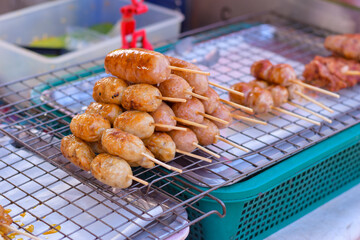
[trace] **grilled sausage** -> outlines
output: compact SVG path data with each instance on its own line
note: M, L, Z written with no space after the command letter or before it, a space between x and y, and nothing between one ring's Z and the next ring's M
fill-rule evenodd
M118 105L114 104L109 104L103 103L93 102L87 107L86 112L86 113L93 114L99 114L103 117L107 119L112 124L113 124L115 119L118 115L122 113L122 111L120 107Z
M123 92L127 88L128 84L123 80L115 77L105 77L96 82L93 89L93 99L97 102L107 103L111 104L111 103L115 104L120 105Z
M209 98L209 100L201 100L202 104L203 102L204 108L206 113L210 114L214 112L216 108L218 108L220 103L219 96L215 90L210 87L208 87L208 90L202 95Z
M196 148L193 143L194 143L198 144L198 140L195 133L191 130L192 129L187 128L187 131L183 131L175 130L170 131L169 134L172 139L175 143L177 149L188 152L191 152L195 150Z
M125 80L133 83L138 83L157 84L162 82L166 80L169 76L171 71L169 67L169 62L165 56L160 53L143 49L118 49L111 52L106 56L104 61L105 67L106 72Z
M119 157L110 155L110 154L104 153L97 155L91 163L91 172L95 178L102 182L102 183L106 184L115 188L126 188L132 185L132 179L128 176L132 176L132 172L131 168L127 162Z
M160 91L163 96L168 97L179 98L188 99L192 98L192 96L186 92L192 92L192 89L188 82L179 76L172 74L170 74L169 78L163 82L159 84L159 87L158 87Z
M169 135L165 133L155 132L153 135L148 138L143 140L145 145L154 155L157 159L167 162L171 160L175 157L176 150L176 146L175 143Z
M78 138L73 135L69 135L64 137L61 141L61 151L64 157L77 166L86 171L90 171L90 165L91 161L95 158L95 154L92 150L90 146L85 142L79 138Z
M272 96L274 104L274 106L280 106L288 101L289 97L288 90L287 88L279 85L273 85L267 88L267 90L269 90ZM294 85L293 83L292 85Z
M202 115L198 114L198 112L205 113L205 110L203 105L200 100L199 101L197 98L193 98L188 100L184 103L177 103L173 104L172 109L175 115L180 118L191 121L199 123L202 123L204 118Z
M155 123L168 125L172 126L176 126L177 121L172 118L176 116L175 115L173 111L166 103L162 102L158 109L151 113L150 114L153 118L155 122ZM173 130L165 127L160 127L156 126L155 129L155 131L159 131L166 132Z
M217 126L211 121L205 118L202 124L208 126L208 128L191 127L191 128L193 131L195 133L200 145L204 145L204 146L216 143L218 139L215 137L220 135L220 132Z
M296 74L294 70L290 65L286 64L279 64L275 65L271 68L268 79L264 79L274 84L278 84L284 86L288 86L292 84L291 81L292 80L296 80Z
M6 213L4 208L0 205L0 223L5 225L9 225L10 226L13 222L12 218L11 217L8 213ZM12 231L8 228L0 225L0 232L4 234L5 235L11 232ZM2 236L1 234L0 237Z
M178 71L172 70L172 73L181 77L187 81L191 87L193 87L194 92L201 95L205 93L207 91L208 87L208 80L207 76L182 71ZM166 56L169 61L171 66L173 66L190 69L195 70L201 70L196 66L188 62L172 57L168 56L167 56Z
M269 78L269 74L271 69L273 65L272 64L269 60L259 60L261 61L254 62L251 67L251 73L255 78L259 79L266 80Z
M217 121L214 121L214 124L220 129L227 128L232 123L233 119L230 111L224 104L220 104L219 106L211 115L215 117L219 118L228 122L228 124L221 123Z
M287 87L289 100L299 100L303 98L301 97L295 93L296 91L302 93L304 93L304 87L298 84L291 84L291 85Z
M251 107L256 113L266 113L272 110L271 109L271 108L274 104L273 99L271 94L268 90L257 87L254 87L249 94L247 100L247 106Z
M153 112L159 107L163 100L157 98L162 96L159 90L155 87L151 85L147 84L136 84L128 87L124 92L121 101L121 105L127 110L137 110L147 112Z
M231 86L231 89L235 90L244 94L244 96L240 96L236 94L229 92L229 96L230 100L236 103L243 105L247 105L246 100L248 95L251 91L252 87L250 84L244 82L240 82Z
M129 133L127 133L119 129L107 129L103 134L101 139L101 143L104 149L109 153L120 157L124 159L129 162L139 162L144 159L142 153L146 153L146 149L141 139Z
M109 128L112 126L111 125L109 121L98 114L91 114L83 113L85 114L81 114L77 115L71 120L70 127L71 132L77 137L85 141L90 142L94 142L99 141L104 130Z
M114 128L120 129L121 130L132 134L142 139L150 137L154 132L155 128L155 123L153 117L149 114L145 112L137 111L126 111L118 116L115 121L114 124Z
M268 82L260 80L253 80L248 83L249 84L253 87L256 87L265 88L265 89L269 87L269 86Z

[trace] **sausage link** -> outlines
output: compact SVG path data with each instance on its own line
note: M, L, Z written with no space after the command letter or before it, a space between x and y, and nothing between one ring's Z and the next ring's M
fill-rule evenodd
M122 111L120 107L118 105L114 104L108 104L104 103L92 102L87 108L85 112L89 114L99 114L103 117L107 119L112 125L114 122L114 121L118 115L122 113Z
M120 129L121 130L132 134L142 139L150 137L154 132L155 127L155 123L153 117L149 114L145 112L137 111L126 111L117 117L114 123L114 128Z
M195 133L200 145L206 146L217 142L217 140L216 136L220 136L220 132L217 126L211 121L205 118L202 124L208 126L208 128L191 127L191 128L193 131Z
M91 161L95 158L95 154L92 150L90 146L85 142L79 138L78 138L73 135L69 135L64 137L61 141L61 147L60 149L64 157L67 159L75 165L86 171L90 171L90 165Z
M220 104L219 106L211 115L215 117L219 118L228 122L228 124L221 123L217 121L214 121L214 123L219 129L223 129L226 128L232 124L233 118L232 118L230 110L223 104Z
M127 88L128 84L123 80L115 77L105 77L96 82L93 89L93 99L97 102L107 103L120 105L122 96L124 91Z
M161 91L162 96L169 97L178 98L189 99L193 96L185 92L192 92L192 89L188 82L186 81L181 77L174 74L170 74L169 78L165 81L161 83L160 83L159 87L160 93Z
M155 87L151 85L147 84L136 84L128 87L124 92L121 101L121 105L127 110L137 110L147 112L152 112L156 110L161 104L162 100L157 98L162 96L160 91Z
M199 143L195 133L191 130L192 129L187 128L187 131L183 131L175 130L170 131L169 134L172 139L175 143L177 149L188 152L191 152L195 150L196 148L197 147L192 144L194 143L198 144Z
M202 123L204 118L202 115L198 114L198 112L205 113L205 110L203 105L200 100L199 101L197 98L193 98L188 100L184 103L177 103L173 104L172 109L176 116L183 119L199 123Z
M91 164L91 172L96 179L103 183L116 188L126 188L132 185L132 179L128 176L132 176L132 172L131 168L127 162L119 157L110 155L110 154L103 153L98 155L94 158Z
M162 82L169 78L171 71L169 67L169 62L165 56L160 53L143 49L118 49L109 53L105 58L104 64L106 72L125 80L134 83L138 83L157 84Z
M104 149L109 153L120 157L124 159L129 162L139 162L144 159L142 153L146 153L146 149L141 139L129 133L124 132L119 129L107 129L103 134L101 139L101 143Z
M81 114L77 115L71 120L70 127L71 132L77 137L85 141L90 142L95 142L100 140L102 134L105 129L110 129L111 125L109 121L98 114L91 114L83 113L85 114Z
M210 114L214 112L216 108L218 108L220 103L219 96L215 90L210 87L208 87L208 90L202 95L209 98L209 100L201 100L202 104L203 102L204 108L206 113Z
M269 90L272 96L274 104L274 106L280 106L288 101L289 97L288 90L287 88L279 85L273 85L267 88L267 90Z
M172 118L176 116L175 115L173 111L166 103L162 102L158 109L151 113L150 114L153 118L155 122L155 123L168 125L172 126L176 126L177 121ZM160 127L156 126L155 129L155 131L167 132L173 130L165 127Z
M176 146L175 143L169 135L165 133L155 132L153 135L148 138L143 140L145 144L146 147L154 154L155 158L167 162L171 160L175 157L176 150Z

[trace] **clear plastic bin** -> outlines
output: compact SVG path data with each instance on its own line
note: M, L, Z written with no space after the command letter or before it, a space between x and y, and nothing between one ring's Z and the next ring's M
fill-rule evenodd
M75 26L87 28L97 24L106 23L110 23L115 24L121 16L119 10L122 6L130 4L130 1L124 0L62 0L34 6L21 10L6 14L0 16L0 82L6 82L32 75L45 72L53 69L65 67L73 64L103 56L110 51L121 47L122 44L120 35L90 46L84 49L73 51L57 57L47 57L18 46L20 45L28 45L35 39L40 39L49 36L61 36L66 34L66 28L70 26ZM150 10L146 13L135 17L137 21L137 29L146 29L148 38L152 42L159 42L174 38L179 34L181 21L183 20L183 15L178 12L147 3Z

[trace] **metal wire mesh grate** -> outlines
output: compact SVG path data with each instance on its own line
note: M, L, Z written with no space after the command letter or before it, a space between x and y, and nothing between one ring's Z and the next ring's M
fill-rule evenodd
M147 235L151 238L160 237L150 228L159 224L166 227L166 233L159 238L171 235L211 214L222 215L217 211L203 212L197 208L196 202L207 195L217 201L225 214L224 203L208 194L214 190L224 185L234 183L286 158L307 147L359 122L360 112L359 88L346 89L341 92L341 100L336 100L326 97L319 97L321 101L335 110L335 114L329 114L312 104L301 103L306 107L332 118L334 123L316 127L306 122L287 116L272 113L256 117L269 121L267 126L252 125L237 120L227 129L221 131L221 135L228 139L241 144L252 150L250 154L244 154L237 149L221 143L208 147L222 156L219 160L213 158L213 163L209 164L187 157L179 156L170 163L182 168L184 172L183 176L193 183L210 188L203 190L179 178L177 173L170 173L157 166L152 169L134 168L134 175L142 178L151 183L148 188L137 184L126 190L116 191L98 182L89 174L76 168L61 156L59 149L60 138L69 134L68 123L74 113L78 112L91 101L91 92L93 83L104 75L103 59L100 59L10 83L0 85L0 99L5 102L0 108L0 121L5 123L1 131L16 141L20 148L15 150L5 144L2 149L9 149L9 156L18 155L25 163L18 166L2 160L2 168L13 175L4 175L1 183L10 184L12 190L18 191L23 183L12 184L7 179L24 174L20 166L44 164L43 173L57 176L55 183L61 185L71 179L78 184L70 189L84 188L83 183L90 189L83 194L88 198L92 193L99 197L92 200L101 205L106 201L116 206L112 211L119 215L119 207L132 216L127 221L139 226L137 219L156 222L151 225L137 227L141 230L130 237ZM311 60L316 54L324 55L328 53L321 47L322 37L328 33L323 30L287 20L273 15L247 19L249 29L238 31L245 25L235 24L198 35L199 42L193 54L188 54L185 58L190 59L200 57L215 47L220 51L220 58L217 64L208 69L212 74L212 81L226 85L230 85L240 80L247 81L252 79L249 74L249 66L258 59L268 58L275 63L283 62L290 63L299 74L303 68L303 64ZM72 238L71 234L83 235L78 232L88 232L94 238L121 231L126 224L119 226L106 225L102 217L94 215L95 221L88 224L103 223L109 230L105 233L91 233L82 225L70 233L60 231L59 238ZM23 156L17 152L29 148L37 157L41 163L32 164L30 156ZM182 208L197 212L197 218L188 222ZM178 228L171 226L165 219L181 218ZM61 190L54 193L55 197L66 200L70 206L74 201L66 199ZM7 190L1 192L10 204L16 205L13 195L6 196ZM305 116L310 114L286 105L285 108ZM170 195L164 190L172 184L178 191ZM47 190L53 183L42 182L39 190ZM156 204L151 205L148 209L144 209L144 198L150 203L152 198ZM31 211L31 207L17 206L23 211ZM37 177L26 176L31 185ZM184 194L192 197L181 201L179 197ZM47 202L39 198L37 208ZM74 217L63 216L64 220L72 222ZM81 212L87 215L90 208L84 207ZM63 177L53 174L53 170L62 172ZM218 90L221 97L226 98L226 92ZM50 212L59 213L58 208L52 207ZM25 193L30 199L36 192ZM32 218L44 222L37 214ZM166 54L175 55L170 49Z

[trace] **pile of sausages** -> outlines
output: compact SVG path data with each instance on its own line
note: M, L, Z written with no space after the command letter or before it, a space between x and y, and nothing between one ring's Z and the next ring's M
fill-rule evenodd
M139 166L149 168L154 167L154 162L150 160L148 156L154 157L164 162L172 160L177 150L188 152L194 151L197 145L208 145L216 142L219 135L219 128L226 128L232 121L231 113L228 108L220 103L218 93L208 86L208 81L206 76L178 71L172 71L168 66L176 66L190 69L199 70L195 65L175 58L165 56L156 52L140 49L121 49L109 53L105 59L105 70L115 77L104 77L96 82L93 91L93 98L96 102L91 103L87 108L85 113L77 115L73 118L70 124L71 135L64 137L61 142L61 151L66 158L85 171L91 171L94 177L104 183L116 188L126 188L132 184L132 174L131 167ZM163 96L168 97L182 98L187 101L169 105L159 98ZM206 113L224 120L227 122L213 122L204 118L200 113ZM192 91L207 98L207 100L194 98L188 93ZM186 121L198 123L202 126L194 126ZM182 119L182 125L178 124L177 119ZM179 128L174 130L171 126Z

